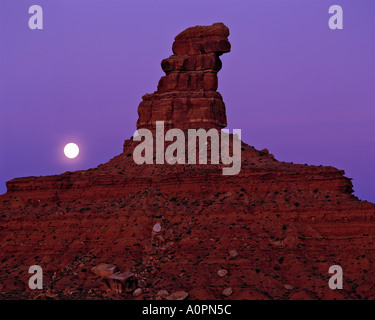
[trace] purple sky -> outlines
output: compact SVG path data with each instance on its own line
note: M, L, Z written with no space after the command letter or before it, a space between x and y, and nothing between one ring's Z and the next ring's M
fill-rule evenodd
M154 1L134 0L3 0L0 12L0 193L6 192L5 181L22 176L55 174L98 166L121 152L123 141L133 135L137 118L137 108L143 94L155 91L159 79L163 74L160 65L162 59L170 56L174 36L187 27L223 22L230 28L232 52L222 56L223 68L219 74L219 88L227 107L228 129L241 128L243 141L259 149L268 148L278 160L319 165L329 165L345 170L347 176L353 178L355 193L360 199L375 202L375 39L375 0L225 0L191 0L187 1L165 0ZM331 31L328 27L328 8L334 4L341 4L344 10L344 30ZM44 11L44 30L32 30L28 28L28 7L33 4L41 5ZM63 146L69 142L76 142L82 151L77 159L69 160L63 154Z

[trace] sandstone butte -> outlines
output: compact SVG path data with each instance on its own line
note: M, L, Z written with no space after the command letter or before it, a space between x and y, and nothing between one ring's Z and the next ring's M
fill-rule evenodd
M18 178L7 182L7 193L0 197L0 299L7 299L226 299L375 299L374 253L375 233L375 205L354 197L351 180L342 171L331 167L294 164L277 161L267 150L260 151L242 142L242 171L236 176L222 176L222 165L138 165L133 162L132 152L137 143L129 139L124 142L123 153L96 168L53 176ZM164 120L168 128L222 128L226 126L225 104L217 88L217 74L221 67L220 55L230 51L229 29L220 22L211 26L187 28L174 39L172 56L161 62L166 75L160 79L156 93L145 95L139 106L137 128L155 129L155 120ZM341 265L344 273L344 290L330 290L328 268L333 265ZM40 265L44 272L44 290L29 290L30 265Z

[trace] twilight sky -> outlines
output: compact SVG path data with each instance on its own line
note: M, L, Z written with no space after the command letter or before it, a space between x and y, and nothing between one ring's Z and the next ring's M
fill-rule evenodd
M137 118L137 108L143 94L155 92L158 81L163 74L160 65L162 59L170 56L174 36L189 26L210 25L215 22L223 22L230 28L232 52L222 56L223 68L219 74L219 89L226 104L229 129L242 129L242 140L258 149L268 148L278 160L299 163L329 165L345 170L347 176L353 178L355 194L361 199L375 202L375 0L188 0L34 0L3 0L0 12L0 195L6 191L5 181L18 177L55 174L94 167L121 153L123 141L133 135ZM344 30L330 30L328 26L328 8L339 3L344 9ZM44 30L30 30L28 26L28 7L34 4L42 6L44 13ZM67 142L76 142L82 151L76 159L67 159L62 152Z

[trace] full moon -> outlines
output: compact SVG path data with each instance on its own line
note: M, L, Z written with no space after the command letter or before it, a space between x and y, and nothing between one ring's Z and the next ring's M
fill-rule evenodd
M72 159L77 157L79 153L79 147L74 143L68 143L64 148L64 153L66 157Z

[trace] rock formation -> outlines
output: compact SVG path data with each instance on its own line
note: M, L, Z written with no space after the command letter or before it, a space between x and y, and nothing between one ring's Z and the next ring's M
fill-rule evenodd
M242 142L242 170L237 176L222 176L221 165L136 165L131 154L137 142L126 139L122 154L96 168L53 176L20 178L7 182L7 194L0 196L0 298L75 299L183 299L375 299L374 253L375 233L375 204L360 201L352 195L352 184L343 172L332 167L312 166L280 162L265 150L260 151ZM221 128L225 126L225 110L221 97L217 91L217 72L221 66L219 54L229 51L228 30L222 23L208 27L189 28L176 37L173 47L174 55L161 63L165 74L154 94L145 96L139 107L138 128L153 128L155 120L164 120L170 127L191 128ZM28 267L37 264L44 270L44 289L32 291L28 287ZM329 266L342 265L344 273L344 289L334 291L328 288Z
M137 122L137 128L155 129L155 121L164 121L166 129L173 128L186 129L203 128L207 129L214 128L220 129L226 126L226 119L225 106L221 95L217 92L218 84L217 74L222 65L219 56L230 51L230 44L227 38L230 30L222 23L216 23L209 27L192 27L177 35L172 48L174 55L162 61L161 66L167 75L160 79L156 93L145 95L138 109L139 118Z

